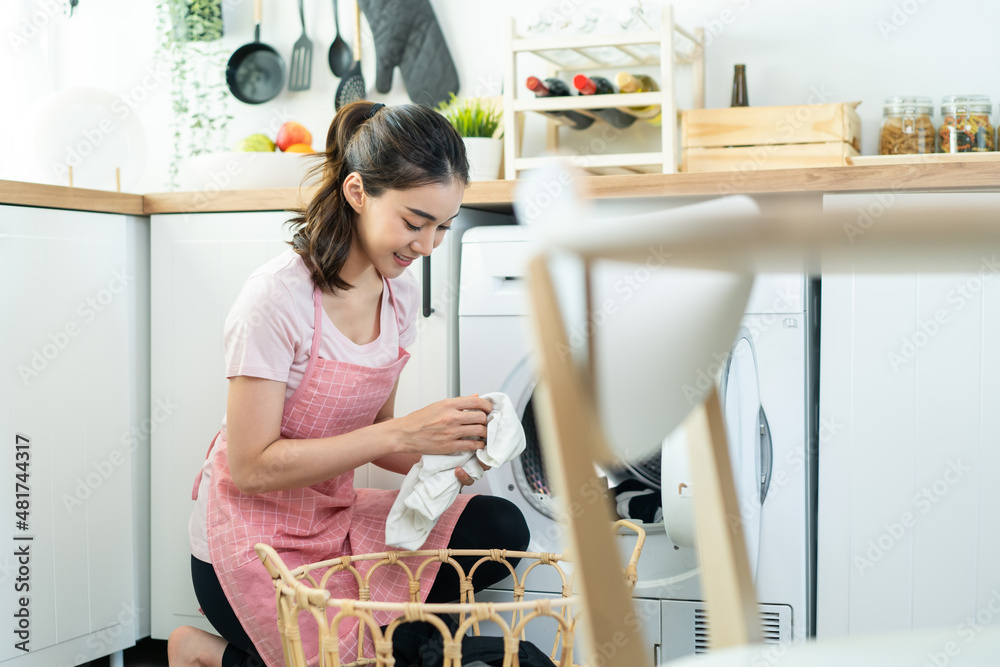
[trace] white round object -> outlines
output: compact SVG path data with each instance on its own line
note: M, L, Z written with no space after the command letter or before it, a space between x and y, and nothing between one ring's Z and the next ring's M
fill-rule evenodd
M309 169L320 160L315 154L272 152L222 152L194 156L182 162L180 177L184 188L195 190L227 190L298 187L304 184Z
M661 498L664 527L669 538L677 546L692 549L696 549L696 525L694 505L694 491L691 479L688 444L685 427L681 426L664 439L661 454Z
M147 146L145 132L136 111L119 96L105 90L91 87L75 87L53 93L42 101L35 119L34 141L37 161L45 182L57 185L69 185L69 167L73 167L73 183L75 187L109 190L116 188L116 167L120 174L122 191L130 191L137 186L147 164Z

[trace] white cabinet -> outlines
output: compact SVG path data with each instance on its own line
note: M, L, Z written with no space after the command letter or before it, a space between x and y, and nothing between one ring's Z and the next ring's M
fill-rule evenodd
M0 480L0 502L5 540L0 566L0 616L25 630L19 638L9 632L0 647L1 664L22 665L78 664L132 646L148 623L148 545L143 536L146 524L142 471L148 471L144 439L134 437L147 418L146 275L149 220L120 215L0 206L0 363L4 372L0 390L0 429L6 460ZM30 652L20 651L14 644L25 639Z
M1000 571L1000 411L1000 252L984 247L982 259L962 274L823 275L822 288L819 454L817 636L822 638L869 633L883 633L940 626L956 628L956 641L974 635L974 624L996 616ZM963 205L1000 206L1000 195L980 193L932 194L827 195L824 207L858 212L858 244L879 233L878 219L887 206L899 209L949 205L959 217Z
M179 625L192 625L213 631L201 613L191 582L188 522L193 504L191 497L192 484L225 412L227 385L224 366L222 334L227 313L247 277L258 267L285 250L290 234L282 224L292 216L285 212L154 215L151 221L151 401L170 411L170 417L159 423L152 435L151 463L154 473L151 480L152 566L152 638L165 639Z
M212 630L200 612L191 582L188 522L193 503L190 497L193 482L226 409L227 381L225 377L222 336L226 316L246 278L261 265L287 249L292 231L283 223L291 217L290 212L270 212L155 215L152 219L152 400L170 404L173 416L159 425L152 437L152 529L153 596L152 637L166 639L174 628L186 624ZM409 349L412 357L402 375L396 399L396 415L403 415L447 395L445 312L426 318L418 314L418 339ZM402 477L368 465L356 471L356 485L396 489ZM410 269L421 279L422 263L416 262ZM438 284L443 290L448 284L442 273ZM445 272L447 265L432 270Z

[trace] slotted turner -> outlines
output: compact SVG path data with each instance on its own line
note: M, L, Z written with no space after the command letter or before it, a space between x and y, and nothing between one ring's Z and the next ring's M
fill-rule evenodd
M335 95L335 109L339 110L344 106L352 102L365 99L366 93L366 87L361 68L361 51L360 8L355 2L355 32L354 59L349 70L345 73L341 80Z
M303 0L298 0L300 19L302 26L302 33L299 39L294 43L288 87L289 91L309 90L311 82L312 53L313 47L311 40L307 36L305 30Z

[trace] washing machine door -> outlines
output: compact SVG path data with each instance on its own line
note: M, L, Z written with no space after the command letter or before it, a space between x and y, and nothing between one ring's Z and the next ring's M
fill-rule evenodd
M499 390L508 395L516 408L525 434L526 446L523 453L511 461L488 473L477 485L485 482L489 485L485 490L493 495L505 498L518 506L525 518L531 533L530 551L560 552L561 534L558 522L558 508L548 483L543 462L540 437L535 419L533 397L537 381L530 358L526 356L512 371Z
M742 326L730 353L720 382L720 393L727 432L728 446L733 472L734 482L751 573L755 575L759 551L761 510L770 480L772 450L766 418L761 404L756 353L750 331Z

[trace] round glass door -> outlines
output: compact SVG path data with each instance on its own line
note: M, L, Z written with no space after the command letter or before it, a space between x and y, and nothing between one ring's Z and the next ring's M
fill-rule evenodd
M766 477L762 472L770 456L769 442L763 437L765 429L760 397L756 356L749 330L742 328L731 350L721 382L721 397L734 483L751 574L755 576L759 551L761 506L763 498L763 482Z

